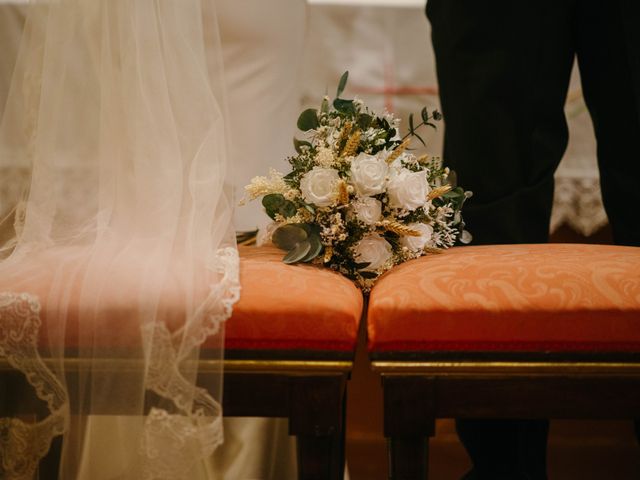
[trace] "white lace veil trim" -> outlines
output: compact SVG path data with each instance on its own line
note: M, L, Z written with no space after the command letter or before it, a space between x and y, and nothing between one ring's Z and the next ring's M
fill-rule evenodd
M27 189L2 193L16 200L13 235L0 248L0 360L5 368L21 372L33 389L34 400L45 405L48 414L33 421L0 411L0 477L10 479L30 479L55 436L65 434L60 478L78 478L79 466L91 462L83 448L85 416L98 412L120 413L115 405L127 407L127 414L145 417L139 438L111 438L110 442L126 442L136 450L118 478L187 479L192 468L222 441L221 417L223 326L239 296L238 263L226 185L227 159L226 111L220 43L213 0L50 0L31 4L0 131L0 170L27 173ZM197 385L201 349L208 362L206 389Z

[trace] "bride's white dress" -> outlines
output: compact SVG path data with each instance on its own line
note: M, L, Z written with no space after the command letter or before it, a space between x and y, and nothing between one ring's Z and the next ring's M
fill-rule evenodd
M255 175L265 175L270 167L282 170L286 168L285 157L292 154L296 120L300 106L300 86L299 77L306 30L306 1L300 0L219 0L218 11L220 21L231 130L231 181L234 187L236 203L243 197L243 188ZM283 419L234 418L225 420L225 443L214 454L207 468L209 479L256 479L275 480L295 478L295 441L288 434L288 423ZM269 220L257 201L235 209L234 221L237 230L251 230L265 225Z
M242 188L253 176L263 174L271 167L285 168L284 158L291 153L296 116L299 108L298 76L304 44L306 25L306 3L301 0L219 0L216 4L221 32L229 113L228 120L231 139L230 151L232 170L229 180L235 191L236 204L243 195ZM225 442L200 469L195 479L282 479L295 478L295 445L285 420L249 418L245 419L225 419ZM78 478L96 478L96 472L102 478L118 478L122 473L120 467L127 464L126 458L134 452L135 446L111 442L109 438L126 438L129 431L134 439L142 425L141 418L92 416L87 425L88 432L84 447L87 461L81 465ZM0 5L0 117L5 101L27 6ZM257 203L236 209L235 226L237 230L248 230L264 225L268 219ZM0 191L0 216L5 215L17 198L13 193L19 191L18 182L28 180L18 171L12 173L17 182L1 182L1 188L14 190Z
M251 230L265 225L269 220L258 203L238 206L243 194L243 188L253 176L266 173L269 168L286 168L285 159L291 152L296 117L299 109L299 73L306 29L306 3L302 0L218 0L217 5L221 32L229 114L231 145L231 170L229 180L235 192L236 208L233 220L237 230ZM224 418L225 441L203 465L193 480L280 480L296 478L295 438L288 435L288 422L284 419L252 418ZM126 446L115 449L111 445L109 456L103 455L106 436L115 429L140 429L139 422L125 417L93 417L89 427L92 431L91 439L95 454L87 456L93 459L82 477L90 480L93 471L113 468L115 455L127 456Z

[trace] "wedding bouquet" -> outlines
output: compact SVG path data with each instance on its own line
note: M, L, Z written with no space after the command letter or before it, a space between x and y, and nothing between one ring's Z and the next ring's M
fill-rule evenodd
M421 112L421 122L415 126L412 114L409 118L409 132L402 138L399 134L399 120L389 113L378 115L371 111L359 99L349 100L340 98L348 79L348 71L340 79L335 100L324 98L319 110L307 109L299 116L297 127L306 133L306 140L293 139L297 155L287 158L293 169L286 176L272 169L268 177L256 177L245 187L249 200L261 197L266 213L275 221L270 230L272 243L287 252L283 259L285 263L310 262L327 266L354 280L359 287L367 292L383 272L402 262L452 246L458 240L467 244L471 235L466 232L460 211L464 202L471 194L452 184L453 176L438 157L413 155L409 149L411 139L415 138L424 144L416 130L423 126L434 127L441 116L438 111L429 112L425 107Z

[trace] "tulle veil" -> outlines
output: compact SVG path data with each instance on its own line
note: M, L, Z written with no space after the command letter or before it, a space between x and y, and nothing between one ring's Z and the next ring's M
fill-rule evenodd
M52 439L64 435L59 478L74 479L91 470L91 479L114 478L86 467L92 460L87 453L86 423L89 414L126 414L138 419L137 434L113 432L104 449L128 446L117 478L182 479L221 442L221 365L224 325L238 296L238 262L226 185L227 157L226 111L220 44L214 0L45 0L31 3L0 130L0 164L29 170L30 182L10 219L14 234L2 245L0 265L0 375L12 372L22 379L29 396L18 400L39 407L40 415L25 417L6 410L0 413L0 477L10 479L32 478L38 461L48 452ZM207 357L207 385L198 386L198 368Z

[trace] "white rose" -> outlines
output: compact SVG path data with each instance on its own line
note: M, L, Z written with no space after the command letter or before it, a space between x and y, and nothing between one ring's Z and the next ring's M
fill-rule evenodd
M388 172L388 165L383 159L364 153L360 153L351 163L351 180L354 185L356 190L360 195L367 196L375 195L384 192L386 184L386 179Z
M338 190L337 186L340 180L337 169L324 168L316 166L302 177L300 183L300 189L303 196L306 201L320 207L327 207L334 203L338 195Z
M428 184L425 171L413 172L404 168L392 174L388 184L387 191L389 198L389 203L391 207L402 208L412 211L425 205L430 188Z
M361 270L368 271L375 271L386 264L392 258L392 247L386 240L377 234L369 234L362 239L354 248L355 258L358 263L369 263L369 265Z
M421 233L421 236L403 236L401 239L401 244L413 252L421 252L431 239L433 234L433 227L430 225L422 223L413 223L406 226Z
M353 208L353 213L359 220L368 225L372 225L380 221L382 214L382 203L377 199L369 197L363 197L354 203Z

